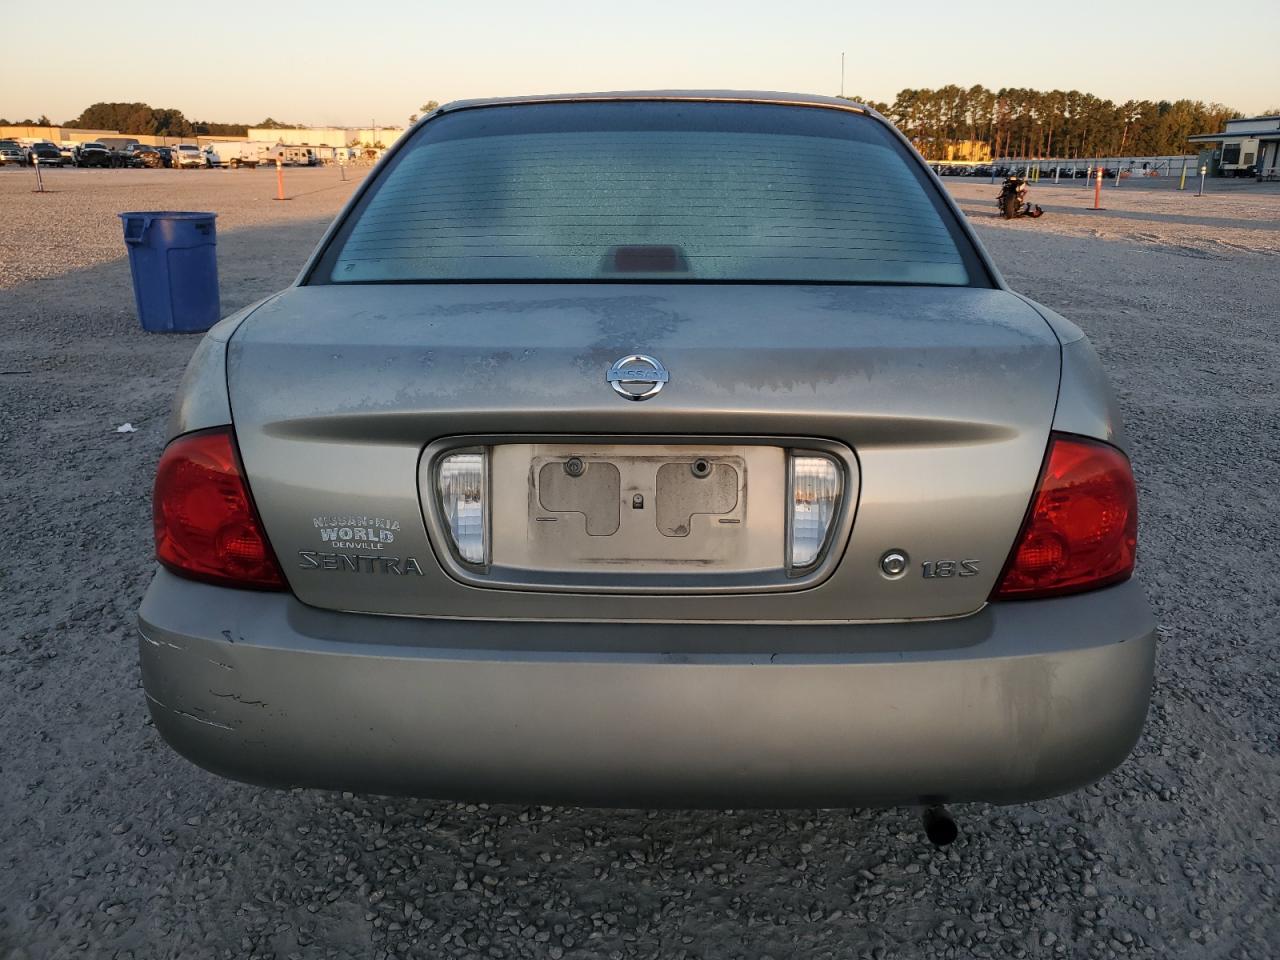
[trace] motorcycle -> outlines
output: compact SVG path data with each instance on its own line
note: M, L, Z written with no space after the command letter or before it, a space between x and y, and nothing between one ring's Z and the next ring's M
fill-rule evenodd
M1009 174L1004 180L1001 191L997 199L997 205L1003 218L1011 220L1023 216L1037 218L1043 215L1042 207L1027 202L1028 183L1024 178Z

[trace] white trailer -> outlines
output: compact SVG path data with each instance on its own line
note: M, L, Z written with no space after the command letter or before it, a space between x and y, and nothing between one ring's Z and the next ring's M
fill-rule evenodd
M214 154L218 157L219 165L235 169L241 167L254 168L264 160L263 153L271 148L273 144L261 141L217 141L204 144L206 149L211 148Z
M1223 176L1231 177L1254 176L1261 141L1256 137L1245 137L1240 139L1224 140L1221 149L1220 168Z
M276 143L263 150L260 155L261 162L274 164L278 159L283 165L298 166L312 166L319 165L323 162L317 153L318 147L307 145L295 145Z

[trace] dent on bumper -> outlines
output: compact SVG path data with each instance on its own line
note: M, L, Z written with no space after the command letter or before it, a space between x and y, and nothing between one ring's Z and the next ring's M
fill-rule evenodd
M960 621L871 625L781 625L489 623L396 619L315 611L284 595L246 593L184 581L161 570L143 602L140 620L142 677L157 729L180 753L216 773L255 783L468 799L634 806L843 806L907 803L930 799L1020 802L1065 792L1099 778L1127 756L1145 721L1153 669L1155 625L1137 582L1060 600L994 605Z

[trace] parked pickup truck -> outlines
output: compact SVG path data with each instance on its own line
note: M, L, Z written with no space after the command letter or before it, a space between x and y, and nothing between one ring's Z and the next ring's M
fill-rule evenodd
M80 145L77 157L77 165L83 167L110 167L112 163L112 153L104 144L97 142L89 142Z
M123 165L128 167L158 169L164 166L163 159L156 147L149 145L136 143L128 145L122 153Z
M54 166L62 167L67 162L56 145L46 141L36 142L30 149L31 165Z
M172 161L174 169L189 168L200 168L206 166L206 160L199 147L192 144L179 144L173 147Z

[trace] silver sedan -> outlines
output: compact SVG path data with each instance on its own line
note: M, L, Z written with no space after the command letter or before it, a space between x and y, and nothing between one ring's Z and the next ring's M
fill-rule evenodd
M140 611L142 672L155 725L175 748L207 769L248 782L456 798L641 806L924 806L959 801L1023 802L1073 790L1102 776L1126 757L1145 721L1155 648L1153 619L1134 574L1138 504L1121 425L1096 354L1077 326L1009 289L926 163L882 116L843 100L765 93L659 92L457 102L409 130L361 187L290 288L221 322L196 350L178 399L154 489L157 573Z

